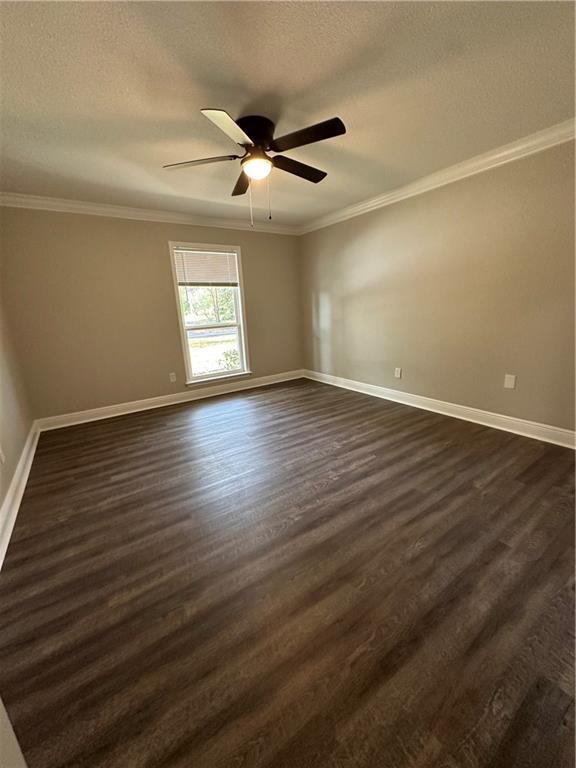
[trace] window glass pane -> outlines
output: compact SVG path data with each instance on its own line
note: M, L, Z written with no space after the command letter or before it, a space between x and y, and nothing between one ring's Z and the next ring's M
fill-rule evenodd
M236 311L236 301L237 287L193 286L185 286L179 285L179 292L185 325L196 325L215 324L229 322L237 322Z
M209 329L187 330L187 338L193 376L198 376L242 370L239 334L237 328L213 328Z

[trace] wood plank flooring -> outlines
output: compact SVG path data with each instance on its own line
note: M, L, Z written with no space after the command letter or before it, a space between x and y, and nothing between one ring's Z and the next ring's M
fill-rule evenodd
M573 453L565 449L321 384L300 381L43 433L0 580L0 690L30 768L573 768Z

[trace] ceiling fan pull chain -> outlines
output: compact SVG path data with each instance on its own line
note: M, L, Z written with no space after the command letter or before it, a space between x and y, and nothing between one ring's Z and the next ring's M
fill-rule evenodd
M253 213L252 196L252 185L250 181L249 183L248 189L249 193L249 200L250 214L250 218L251 226L254 227Z
M270 184L270 176L266 176L267 185L268 201L269 215L268 220L272 220L271 209L271 205Z

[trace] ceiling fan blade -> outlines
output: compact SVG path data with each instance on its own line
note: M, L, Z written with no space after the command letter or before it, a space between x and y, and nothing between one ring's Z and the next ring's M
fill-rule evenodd
M344 124L340 118L336 117L283 136L273 140L270 146L271 151L281 152L334 137L345 133L346 131Z
M249 183L249 179L247 175L242 171L240 175L232 192L232 196L237 196L245 194L248 189Z
M219 156L208 158L201 159L169 164L162 167L164 168L170 168L186 166L202 165L231 160L240 159L240 156L236 155L227 155L223 156Z
M202 114L212 122L230 138L236 143L242 146L255 146L250 138L225 110L209 109L201 109Z
M327 173L311 166L299 162L288 157L280 156L275 156L272 160L274 167L305 179L316 184L326 177Z

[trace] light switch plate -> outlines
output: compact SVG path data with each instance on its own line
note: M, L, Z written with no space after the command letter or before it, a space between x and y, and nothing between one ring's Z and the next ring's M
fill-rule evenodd
M400 367L396 367L394 370L394 377L397 378L401 378L402 376L402 368Z
M515 389L516 385L516 375L510 374L505 374L504 379L504 388L509 389Z

